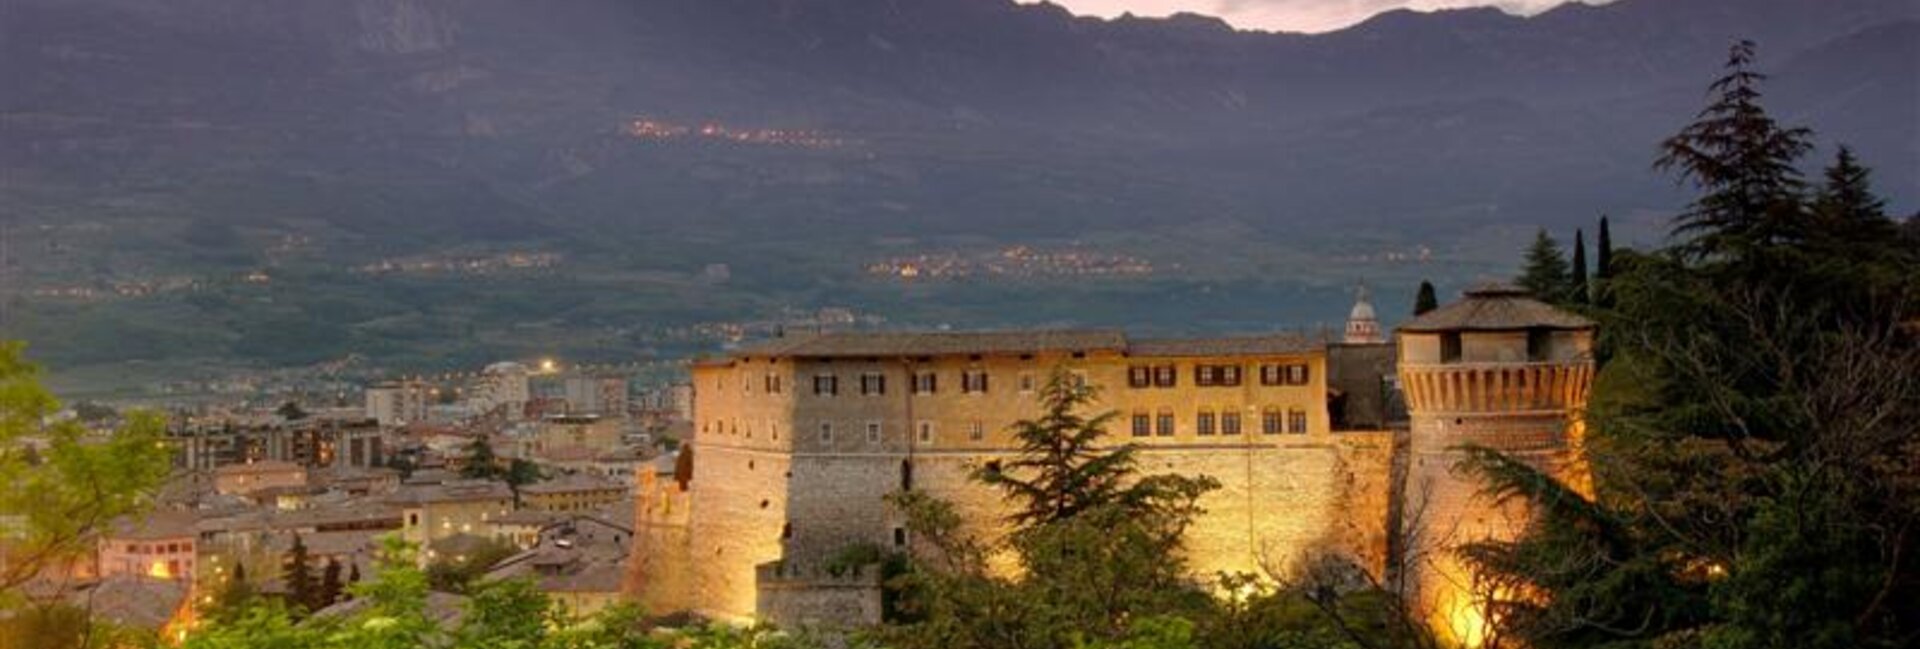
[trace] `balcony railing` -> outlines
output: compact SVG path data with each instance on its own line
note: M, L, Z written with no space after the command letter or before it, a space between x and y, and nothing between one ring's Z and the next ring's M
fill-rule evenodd
M1566 361L1561 362L1406 364L1400 366L1401 387L1410 409L1416 414L1436 412L1455 413L1527 412L1584 409L1592 385L1594 368L1590 361Z

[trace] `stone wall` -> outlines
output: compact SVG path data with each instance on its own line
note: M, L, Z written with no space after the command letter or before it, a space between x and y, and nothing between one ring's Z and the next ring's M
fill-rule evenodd
M850 566L838 575L817 567L806 567L790 562L774 562L756 567L758 587L758 613L760 617L785 628L802 628L820 625L836 625L850 622L877 623L882 617L882 577L880 565Z

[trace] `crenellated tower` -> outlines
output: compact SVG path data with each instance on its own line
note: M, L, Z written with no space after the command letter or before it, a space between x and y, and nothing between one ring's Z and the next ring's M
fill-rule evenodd
M1496 449L1565 480L1583 492L1591 489L1582 449L1584 411L1595 371L1591 355L1594 325L1589 319L1535 300L1522 290L1494 283L1467 291L1463 298L1399 326L1399 376L1411 418L1410 455L1404 505L1406 574L1416 608L1442 636L1463 647L1483 644L1487 623L1481 604L1492 587L1476 579L1452 551L1474 541L1513 539L1523 532L1532 514L1524 502L1499 503L1481 494L1481 482L1454 470L1467 444Z

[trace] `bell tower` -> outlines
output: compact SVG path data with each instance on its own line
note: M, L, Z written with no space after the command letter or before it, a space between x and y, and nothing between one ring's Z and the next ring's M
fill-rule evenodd
M1523 502L1500 503L1482 495L1480 481L1453 469L1464 456L1463 444L1495 449L1554 475L1586 493L1591 488L1582 450L1583 416L1593 378L1592 343L1595 325L1590 320L1531 298L1524 290L1492 283L1467 291L1462 299L1429 312L1398 327L1399 375L1411 419L1408 469L1404 500L1407 567L1415 613L1424 617L1440 636L1465 647L1483 645L1488 627L1484 604L1488 590L1455 555L1454 549L1477 541L1514 539L1525 530L1532 514Z

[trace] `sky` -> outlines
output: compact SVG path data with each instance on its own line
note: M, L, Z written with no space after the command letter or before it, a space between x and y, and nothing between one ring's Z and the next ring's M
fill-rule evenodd
M1114 17L1126 12L1141 16L1163 16L1183 11L1221 17L1238 28L1283 31L1322 32L1347 26L1382 12L1398 8L1422 10L1478 6L1496 6L1511 13L1533 14L1563 3L1568 0L1050 0L1078 14ZM1598 4L1601 0L1586 0L1590 4Z

